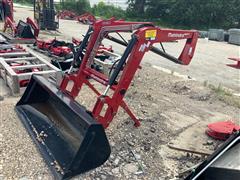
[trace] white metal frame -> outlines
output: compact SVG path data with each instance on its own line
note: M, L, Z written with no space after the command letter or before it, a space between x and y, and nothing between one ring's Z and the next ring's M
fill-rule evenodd
M54 79L58 85L60 83L62 78L62 74L61 70L54 66L49 62L43 58L32 51L30 50L29 50L25 52L9 53L4 53L0 54L0 75L5 81L11 90L13 95L16 96L22 94L25 89L25 87L20 87L19 82L22 80L28 80L31 78L32 74L40 74L45 77L48 78L50 77ZM30 69L32 68L41 68L41 70L36 72L31 72L21 73L17 74L14 70L21 70ZM14 66L10 66L8 63L11 62L28 62L30 63L26 65Z

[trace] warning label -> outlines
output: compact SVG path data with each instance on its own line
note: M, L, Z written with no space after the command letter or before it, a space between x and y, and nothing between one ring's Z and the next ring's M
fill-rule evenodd
M157 30L147 30L145 33L145 38L148 40L155 40L157 34Z

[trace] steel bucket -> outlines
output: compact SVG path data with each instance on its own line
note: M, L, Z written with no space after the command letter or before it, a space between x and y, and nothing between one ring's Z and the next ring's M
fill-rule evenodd
M77 103L73 98L59 90L56 86L43 77L38 75L33 75L22 97L15 107L18 115L31 137L38 147L42 155L46 161L54 175L58 179L68 179L74 176L95 168L103 164L108 158L111 152L110 146L104 130L103 126L94 119L85 108Z

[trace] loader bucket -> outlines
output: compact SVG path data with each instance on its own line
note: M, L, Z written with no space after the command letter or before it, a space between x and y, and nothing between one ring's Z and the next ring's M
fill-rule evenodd
M52 171L54 176L58 179L68 179L74 176L95 168L103 164L108 158L111 152L109 143L102 125L95 120L93 118L86 110L83 106L79 105L76 101L66 94L56 88L57 87L41 76L37 75L33 75L22 97L16 105L16 110L18 115L31 137L38 147L42 155Z

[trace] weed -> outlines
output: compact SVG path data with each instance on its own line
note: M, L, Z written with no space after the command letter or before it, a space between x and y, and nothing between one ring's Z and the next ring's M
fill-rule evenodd
M232 106L239 108L240 108L240 97L235 96L228 90L221 86L223 85L219 84L217 87L211 84L207 85L205 86L207 86L213 91L215 95L219 100L224 102L229 105Z

